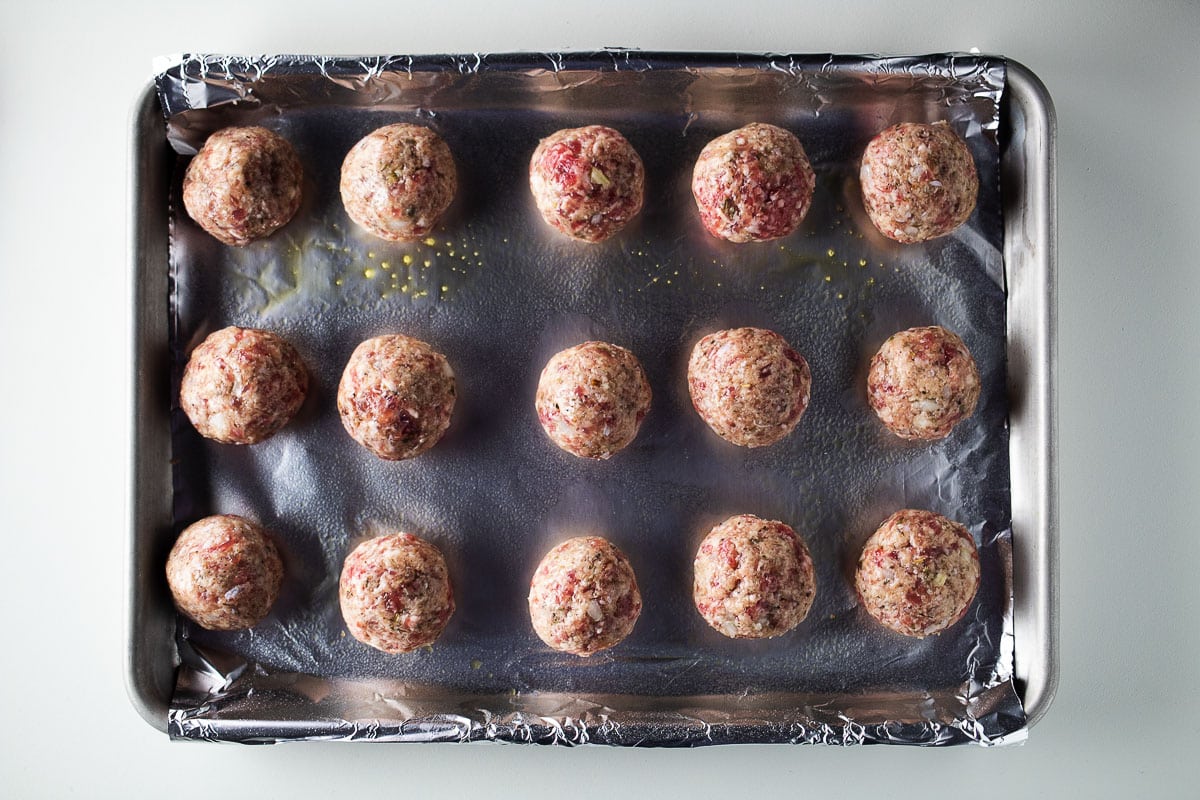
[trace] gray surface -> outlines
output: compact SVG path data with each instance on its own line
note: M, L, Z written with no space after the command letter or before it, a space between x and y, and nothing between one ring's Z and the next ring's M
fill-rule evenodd
M362 793L450 786L459 791L494 791L498 785L589 787L609 795L615 782L695 797L729 793L749 775L754 786L866 796L928 780L930 773L981 796L1185 796L1193 789L1189 734L1200 714L1200 696L1179 679L1200 664L1196 567L1200 554L1190 496L1200 484L1200 420L1195 413L1200 343L1194 335L1200 286L1194 235L1200 163L1190 157L1198 132L1193 46L1200 23L1195 5L1098 3L1082 15L1069 3L1037 3L997 13L992 3L925 3L926 14L899 19L891 3L799 6L778 19L753 6L734 18L726 2L636 13L608 6L601 18L489 16L477 8L439 8L437 19L378 2L371 16L346 14L347 4L282 3L206 18L193 7L118 4L66 14L51 4L0 10L7 46L0 49L1 149L0 296L6 386L37 387L39 391L7 391L0 400L0 526L11 546L0 611L8 634L0 662L6 676L5 718L23 721L0 732L0 775L13 796L158 796L182 776L203 774L207 790L229 796L325 797L351 780ZM924 52L973 46L1026 62L1048 83L1059 114L1061 496L1063 588L1062 684L1052 709L1022 748L991 751L821 750L766 747L673 751L480 747L376 748L332 745L256 748L172 745L141 721L124 697L123 576L124 420L128 417L124 194L127 106L148 77L151 55L186 49L349 52L581 47L612 43L677 48ZM65 54L76 59L59 77L75 108L41 91L46 61ZM84 401L46 371L66 365L89 391ZM87 176L86 202L63 218L62 197L79 189L81 173ZM78 704L84 683L95 688L86 709ZM27 302L32 284L50 289ZM32 568L58 558L55 572ZM30 669L30 653L47 656Z
M471 59L426 58L350 95L341 86L362 74L357 64L337 68L338 83L313 73L312 63L277 64L248 88L257 102L191 110L171 118L168 137L189 155L214 127L263 121L281 126L307 166L306 208L281 234L242 249L226 248L175 212L171 252L174 374L201 335L230 323L270 328L286 336L305 357L315 386L307 412L284 432L251 449L205 442L177 412L172 420L177 529L203 514L231 511L257 517L280 539L289 572L276 613L251 631L223 634L184 624L179 633L185 671L173 703L171 733L193 738L296 737L301 729L400 739L417 713L423 738L558 739L596 742L843 741L1001 740L1025 723L1013 689L1007 398L1037 391L1025 373L1005 377L1007 327L1036 339L1028 307L1014 307L1008 326L1001 268L999 104L1004 62L968 56L879 62L854 58L740 58L742 69L694 58L686 68L646 54L641 71L606 70L556 55L559 72L546 70L547 57L487 58L488 69L440 70ZM688 582L696 541L717 520L748 510L798 526L815 555L818 591L811 617L797 633L773 642L732 642L715 635L692 609ZM888 632L860 612L845 573L872 529L899 507L933 508L966 523L979 542L982 582L966 622L918 642ZM732 125L763 117L799 130L819 177L815 207L796 236L759 246L717 244L698 224L687 182L699 148ZM347 437L329 399L347 355L360 339L394 329L437 343L455 367L460 392L454 426L435 451L405 464L383 464ZM955 234L925 245L901 247L874 234L851 194L862 148L877 130L901 119L946 119L972 146L981 177L979 211ZM816 379L813 402L798 432L772 447L749 452L721 442L692 414L682 373L689 348L705 331L748 323L771 327L805 353ZM353 540L398 525L434 540L449 556L460 611L431 651L402 657L381 654L345 636L336 600L336 575ZM444 135L460 167L460 205L427 243L388 245L348 225L333 189L343 152L378 125L414 115ZM565 242L535 217L527 188L528 153L542 134L590 121L615 125L650 159L649 206L632 229L596 247ZM571 530L598 530L630 553L647 604L635 632L621 647L586 661L554 652L533 638L524 601L528 579L545 550ZM656 388L655 407L635 444L607 463L583 462L549 446L529 403L548 355L590 337L618 341L640 354ZM880 342L900 327L943 323L965 337L986 387L977 412L945 440L913 446L884 433L865 401L863 366ZM178 199L164 182L139 191L135 213L161 219ZM1017 540L1035 587L1045 566L1029 556L1046 535L1029 527ZM135 526L138 558L164 533L141 517ZM1019 168L1004 190L1012 216L1025 217ZM139 419L139 437L169 426L165 407ZM1030 232L1016 224L1015 254L1049 225L1045 212ZM160 602L153 581L131 586L135 606ZM1018 641L1018 657L1044 661L1045 640ZM137 126L137 139L158 151L162 126ZM193 86L163 94L169 103L201 94ZM214 74L206 85L209 104L227 84ZM192 657L187 642L219 654L215 662ZM139 274L161 270L161 263L134 256ZM384 104L378 84L404 89ZM1050 126L1044 119L1030 124L1033 141ZM144 484L135 500L167 489ZM132 630L139 646L154 633Z

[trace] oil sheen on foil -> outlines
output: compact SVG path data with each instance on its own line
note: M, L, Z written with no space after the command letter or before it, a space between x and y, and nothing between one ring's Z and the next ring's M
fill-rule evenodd
M173 397L189 350L210 332L228 325L273 329L296 345L312 375L310 395L297 419L274 438L246 448L201 440L176 406L172 411L176 532L206 514L238 513L263 522L279 543L287 566L283 593L271 616L251 631L218 634L178 620L179 670L169 729L177 737L260 742L299 739L475 740L671 745L741 742L999 743L1021 740L1026 720L1012 682L1010 514L1005 346L1006 310L998 133L1005 72L1002 59L966 55L907 58L652 55L617 51L586 55L439 56L356 59L183 57L156 80L178 162L172 189L171 293ZM933 509L967 525L980 548L982 584L966 619L938 636L917 640L889 633L859 609L851 579L861 544L890 513L904 507ZM818 593L807 621L781 639L727 640L706 626L691 601L692 559L711 525L740 512L786 521L804 537L815 561ZM689 189L692 164L709 139L753 120L781 125L800 136L818 177L812 209L796 234L772 243L733 245L711 238L700 225ZM857 159L873 134L896 122L945 119L967 140L981 176L978 210L954 235L920 245L896 245L874 231L858 197ZM459 399L449 432L436 448L410 462L383 462L349 439L333 400L341 371L358 341L389 331L416 336L445 353L457 374ZM749 325L775 329L810 361L812 402L796 431L774 446L749 451L714 436L691 408L685 377L691 345L716 329ZM240 249L220 245L186 217L179 200L182 169L209 132L230 124L264 124L293 142L305 167L304 202L294 221L266 240ZM344 556L365 537L400 529L433 540L448 558L458 610L434 646L408 655L384 655L349 637L340 617L336 587ZM339 165L354 142L379 126L399 121L430 125L449 143L459 169L459 195L434 234L415 244L392 244L371 237L348 220L338 194ZM603 123L621 130L646 162L646 206L634 223L602 245L571 242L542 223L528 190L528 160L539 139L560 128ZM629 554L641 587L645 611L626 642L588 660L553 652L530 629L526 600L533 567L555 542L580 534L603 534ZM580 460L553 447L539 426L533 402L538 375L552 353L593 338L621 344L640 357L654 390L654 403L635 443L606 462ZM866 362L886 337L908 326L941 324L961 334L978 362L984 390L976 414L942 442L910 444L886 433L865 401Z

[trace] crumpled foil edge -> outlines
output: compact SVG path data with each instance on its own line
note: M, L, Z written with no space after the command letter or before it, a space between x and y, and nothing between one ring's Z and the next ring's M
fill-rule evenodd
M1023 743L1027 734L1023 713L1011 713L1021 706L1010 678L984 686L972 681L951 690L900 698L892 693L856 695L851 709L822 695L771 693L743 696L734 710L712 711L730 700L726 697L650 698L607 694L601 699L558 693L513 694L464 698L441 687L368 681L350 683L291 673L272 674L255 664L221 665L229 657L185 645L179 685L168 716L168 734L176 739L249 744L269 744L294 741L464 742L487 741L522 744L687 747L741 743L834 745L897 744L940 746L968 743L989 746ZM297 718L261 719L261 706L266 702L275 709L297 709ZM856 711L873 722L856 722ZM911 716L914 707L922 710L919 719Z

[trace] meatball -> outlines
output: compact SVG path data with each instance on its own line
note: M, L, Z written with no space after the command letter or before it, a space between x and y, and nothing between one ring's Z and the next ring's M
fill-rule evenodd
M711 627L729 638L774 638L792 630L807 617L815 595L815 577L813 563L806 545L791 527L781 522L763 520L750 514L731 517L714 527L701 543L694 564L694 602L701 615Z
M166 578L177 609L202 627L211 630L238 630L252 627L267 616L279 593L283 574L283 566L277 548L259 525L236 515L221 515L204 518L187 527L180 535L170 552L166 566Z
M303 170L299 158L288 141L272 131L259 127L229 127L213 133L188 165L183 182L183 202L188 215L207 232L227 245L242 246L268 236L291 220L301 205Z
M539 564L531 583L529 605L533 629L545 643L556 650L587 657L618 644L631 632L641 612L642 602L632 567L624 554L606 539L592 536L569 539L552 549Z
M443 555L434 545L409 533L377 536L358 545L345 560L339 583L339 598L342 615L350 633L361 642L386 653L406 653L431 644L441 635L455 609L453 590Z
M810 208L815 186L815 176L802 144L792 133L776 126L760 123L753 123L713 139L701 151L693 172L692 189L703 225L712 236L738 243L767 241L789 235L799 226Z
M540 141L532 157L530 168L530 185L538 210L549 225L577 240L593 243L605 240L626 226L642 210L644 189L644 169L642 160L631 144L617 131L609 127L594 125L580 128L561 130Z
M869 404L886 427L900 437L912 440L931 440L947 437L955 425L974 413L981 390L980 379L974 359L964 343L957 335L940 326L912 328L892 335L871 359L867 382Z
M308 388L308 375L296 350L285 340L273 332L231 326L210 334L192 353L185 368L180 389L180 405L197 431L204 437L225 443L254 444L272 436L292 419L303 404Z
M871 616L888 628L903 635L920 638L941 632L963 617L975 596L980 580L980 568L977 550L971 535L964 526L934 512L908 509L899 511L889 517L869 539L863 549L856 574L855 585L860 602Z
M456 398L455 376L445 357L422 341L401 335L384 335L364 341L355 349L345 369L338 387L337 404L343 424L351 437L380 458L393 461L416 457L434 446L442 437L449 425Z
M975 164L967 146L944 121L933 124L904 123L891 127L879 134L868 144L861 161L860 182L865 208L873 224L885 236L903 243L921 242L949 234L969 218L975 207L979 188Z
M778 334L768 330L753 328L741 328L719 331L702 338L693 349L688 366L688 384L693 405L699 415L715 433L733 444L746 447L760 447L775 443L792 431L808 406L811 389L811 375L807 361Z
M349 151L342 165L340 184L341 197L348 216L357 224L375 236L391 241L411 241L426 237L452 202L457 188L456 166L449 147L436 133L425 127L409 124L393 124L374 131L362 139Z
M647 377L639 361L629 350L609 343L592 341L559 352L550 359L541 373L535 403L541 425L554 443L564 450L577 456L596 459L607 459L633 441L651 405L652 393Z

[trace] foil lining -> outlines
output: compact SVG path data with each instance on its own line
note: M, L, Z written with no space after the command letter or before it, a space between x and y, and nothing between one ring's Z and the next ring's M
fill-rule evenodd
M600 53L357 58L184 56L156 79L178 165L171 190L171 296L173 397L188 353L208 332L230 324L273 329L297 346L312 374L312 390L297 420L270 441L248 448L208 443L172 408L176 532L207 513L241 513L272 530L286 558L285 591L271 616L251 632L215 633L178 621L179 671L168 727L175 737L250 742L314 739L695 745L740 742L996 744L1023 740L1026 720L1013 681L1011 546L1005 347L1006 309L998 130L1006 67L1000 58L960 55L911 57L695 55L605 51ZM968 618L940 636L918 641L887 633L858 608L850 579L861 544L886 516L901 507L931 508L966 523L980 547L982 584ZM818 594L808 620L785 637L763 642L729 641L707 628L690 603L691 559L713 523L737 512L784 520L805 536L817 567ZM692 163L711 137L755 119L780 124L801 136L819 179L812 210L797 234L778 242L736 246L715 241L700 228L688 187ZM395 464L378 461L344 434L333 401L342 366L359 340L392 330L423 338L445 352L458 375L459 403L447 438L419 459ZM747 452L716 439L691 410L684 378L691 345L709 331L742 324L779 330L809 360L814 376L812 404L796 432L774 447ZM857 199L857 158L872 135L896 121L947 119L970 145L980 172L979 209L955 235L923 245L898 246L874 232ZM230 124L264 124L292 141L305 165L305 202L295 220L269 239L243 248L223 247L188 220L179 201L182 168L210 132ZM347 636L335 589L342 559L362 537L401 528L431 539L447 554L459 609L434 647L405 657L379 654ZM459 196L433 237L408 246L375 240L349 223L337 194L339 163L358 137L401 119L433 126L452 147L459 169ZM560 127L608 123L629 137L648 167L646 207L639 219L612 241L590 246L570 242L545 228L529 197L526 165L537 140ZM524 598L534 565L557 540L583 532L605 534L630 554L646 606L632 637L613 650L584 661L546 649L530 629ZM552 447L532 412L537 376L550 354L591 337L621 343L641 357L655 392L654 405L635 444L605 463L583 462ZM866 361L888 334L918 324L944 324L962 335L976 357L985 387L977 414L946 440L930 445L903 444L884 432L865 402Z

